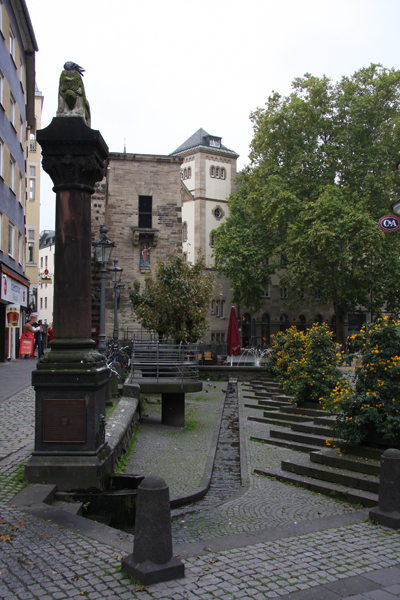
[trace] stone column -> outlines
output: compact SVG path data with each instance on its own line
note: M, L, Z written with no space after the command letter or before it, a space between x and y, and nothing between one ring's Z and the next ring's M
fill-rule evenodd
M52 179L56 196L56 212L53 339L50 351L40 360L32 376L36 395L35 448L25 470L25 477L32 483L55 483L59 490L102 490L109 487L112 471L110 450L105 441L105 394L110 375L103 357L95 348L95 343L91 338L91 196L94 191L94 184L103 178L104 162L108 155L108 149L99 131L92 130L80 116L54 117L49 127L37 132L37 139L42 148L42 166Z

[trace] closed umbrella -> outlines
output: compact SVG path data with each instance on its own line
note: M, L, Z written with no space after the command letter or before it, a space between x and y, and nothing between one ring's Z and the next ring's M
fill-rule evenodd
M238 355L241 353L241 343L235 307L232 306L230 314L227 339L227 348L229 356ZM232 357L231 359L231 366L232 364Z

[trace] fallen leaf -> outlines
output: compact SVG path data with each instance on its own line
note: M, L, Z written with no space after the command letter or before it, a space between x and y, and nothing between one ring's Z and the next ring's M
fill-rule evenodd
M212 563L214 563L218 561L218 559L216 558L211 558L209 562Z
M114 559L118 561L121 561L123 559L122 555L116 554L115 556L114 554Z
M80 577L80 575L76 574L72 577L71 581L72 580L73 581L77 581Z
M88 593L87 589L85 589L81 591L79 595L87 595Z
M39 536L40 539L49 538L53 537L52 536L51 534L43 534Z
M211 552L212 551L211 548L209 548L205 546L203 549L206 551Z
M0 524L6 524L7 522L4 518L0 518Z
M135 591L145 591L149 588L147 586L138 584L135 584Z

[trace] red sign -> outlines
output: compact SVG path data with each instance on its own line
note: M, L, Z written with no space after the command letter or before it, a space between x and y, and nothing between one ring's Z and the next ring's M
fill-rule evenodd
M379 226L382 230L386 232L390 232L398 230L400 227L400 220L396 216L390 215L389 215L382 217L379 221Z
M20 345L19 350L19 358L23 355L30 355L32 359L33 358L34 352L34 339L29 338L29 339L21 337Z
M47 276L49 273L48 269L46 268L44 272L45 275Z

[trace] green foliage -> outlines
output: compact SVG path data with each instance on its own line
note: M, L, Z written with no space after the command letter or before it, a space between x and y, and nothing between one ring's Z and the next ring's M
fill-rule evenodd
M168 260L158 262L154 280L150 276L146 277L143 293L140 289L140 284L136 279L129 293L135 315L144 328L155 331L161 336L170 336L178 343L182 342L195 343L207 330L206 318L208 308L214 292L214 276L205 270L205 257L199 253L195 264L186 261L181 254L171 253Z
M305 333L299 331L293 326L285 332L281 332L273 337L273 349L271 357L271 363L266 367L274 372L280 385L288 395L292 396L295 402L309 401L314 402L319 402L329 395L341 377L340 372L337 367L337 359L331 333L325 324L314 324L312 328Z
M284 331L279 332L272 337L272 351L263 363L264 367L277 378L280 383L285 381L290 364L295 361L300 359L304 352L305 338L303 332L298 331L296 327L292 327Z
M120 458L115 466L114 472L117 474L124 474L128 465L129 459L132 454L137 438L139 430L139 425L136 425L135 431L131 439L126 453L122 456Z
M389 211L390 204L399 194L399 183L395 167L400 146L400 71L373 64L334 84L327 77L317 78L308 74L293 81L293 93L285 98L274 92L264 108L257 109L252 115L254 134L251 146L250 165L240 173L238 191L229 200L230 217L215 232L215 264L220 274L225 274L231 282L234 301L257 310L263 305L262 292L272 274L278 273L282 284L290 287L290 302L295 307L305 296L318 304L333 303L338 329L338 340L344 344L344 320L347 313L363 306L378 314L387 301L389 310L396 314L400 313L400 295L398 286L394 284L400 277L399 244L396 235L386 234L379 230L377 220ZM282 254L287 258L288 267L283 273L278 259Z
M338 418L334 427L336 435L352 444L359 444L372 433L378 433L387 439L394 437L400 432L400 342L399 327L400 323L386 317L365 327L355 341L360 349L360 356L355 363L356 384L354 389L348 381L343 381L335 387L330 397L324 399L324 408Z

